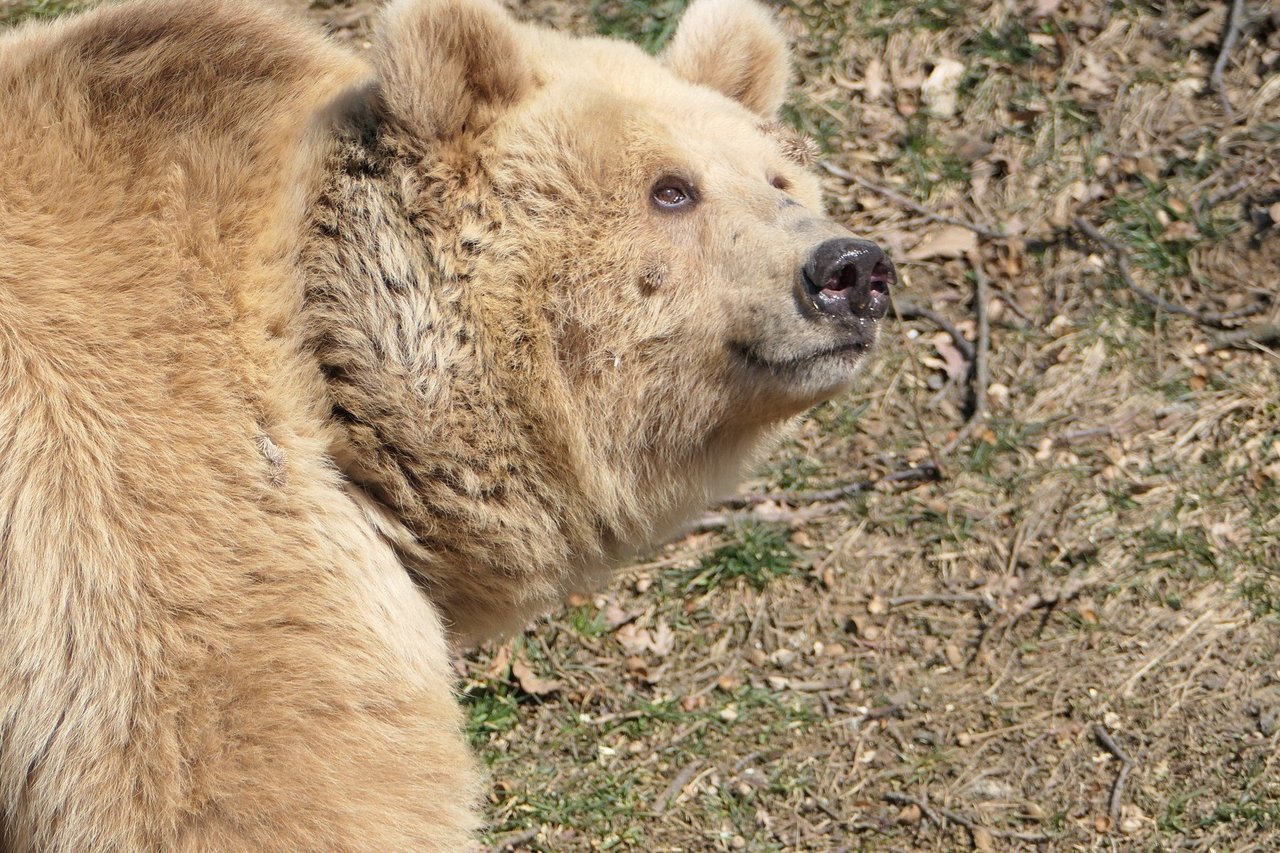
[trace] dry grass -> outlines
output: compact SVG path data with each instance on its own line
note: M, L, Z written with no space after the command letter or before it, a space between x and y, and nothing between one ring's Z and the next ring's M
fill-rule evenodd
M486 670L492 649L473 656L467 688L495 781L493 843L538 850L1167 849L1273 849L1280 844L1280 666L1280 355L1264 346L1215 351L1216 330L1159 311L1125 287L1111 254L1072 225L1080 216L1128 251L1135 285L1203 313L1239 311L1277 293L1280 184L1280 37L1269 20L1244 30L1223 76L1235 123L1205 84L1216 59L1228 4L804 2L779 8L797 41L801 84L789 117L823 145L833 214L895 249L908 286L902 296L976 335L974 263L990 281L990 383L985 416L958 437L973 407L968 373L946 334L921 321L900 326L859 392L814 411L748 491L807 490L848 483L933 459L945 473L939 483L869 492L822 519L782 529L795 552L787 568L768 555L742 577L689 589L687 580L759 551L760 529L694 537L673 545L617 589L538 626L515 642L560 691L535 697L502 671ZM526 13L659 44L680 4L609 0L586 8L544 3ZM961 64L955 117L930 115L929 74L949 59ZM1014 237L973 240L866 187L889 186L932 212ZM670 636L669 647L636 648L635 629ZM1132 763L1118 792L1122 764L1099 732ZM1272 306L1244 323L1277 320Z
M1080 216L1127 252L1135 286L1200 312L1265 311L1228 326L1280 321L1275 302L1280 256L1280 35L1263 2L1244 3L1247 21L1223 68L1223 100L1210 84L1230 3L1009 0L803 0L778 9L796 40L800 85L787 116L823 146L833 215L893 248L903 270L903 297L976 336L975 267L989 280L990 380L981 417L962 429L974 408L969 372L945 333L923 320L897 325L858 392L815 410L745 491L808 490L862 480L925 461L939 464L940 481L869 490L818 519L786 526L751 525L678 541L598 598L580 602L501 647L480 649L464 663L473 739L492 769L491 845L508 850L1092 850L1271 850L1280 844L1280 354L1267 342L1217 350L1220 331L1152 306L1122 281L1112 253L1072 224ZM684 1L513 2L518 14L575 29L623 34L658 48ZM309 4L345 38L363 44L370 2ZM866 186L889 186L927 210L1010 237L973 239ZM957 63L955 115L932 93L947 59Z

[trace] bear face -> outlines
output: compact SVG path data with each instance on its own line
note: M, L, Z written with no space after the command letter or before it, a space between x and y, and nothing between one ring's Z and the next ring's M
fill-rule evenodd
M739 475L740 467L786 419L849 387L886 311L894 270L881 251L825 218L805 146L775 121L789 71L785 43L766 13L750 0L701 0L687 12L668 51L657 60L632 45L602 38L578 39L513 21L488 0L404 0L387 11L376 56L377 84L349 114L308 255L311 319L307 325L347 439L335 454L348 474L385 510L384 524L460 636L472 638L514 625L666 537Z

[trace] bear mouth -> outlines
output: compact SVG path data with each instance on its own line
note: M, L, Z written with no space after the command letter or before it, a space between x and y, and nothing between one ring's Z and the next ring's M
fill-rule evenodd
M836 361L848 361L851 365L859 361L871 348L875 340L875 331L871 330L869 334L860 335L857 339L840 343L813 351L793 356L777 357L763 353L758 344L735 344L733 348L737 355L748 364L756 368L776 373L793 374L811 369L820 364Z

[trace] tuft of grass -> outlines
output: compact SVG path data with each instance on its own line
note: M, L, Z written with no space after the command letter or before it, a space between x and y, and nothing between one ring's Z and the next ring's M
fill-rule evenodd
M861 26L860 30L866 37L883 39L896 32L912 29L921 29L938 32L953 28L961 20L966 7L958 0L871 0L862 4L858 16Z
M507 734L518 724L520 716L519 701L512 687L501 683L494 683L472 688L463 694L463 702L467 711L466 734L471 745L491 760L495 757L483 749L491 739Z
M780 490L798 490L807 488L812 478L822 470L822 466L813 459L802 454L798 448L794 448L796 452L787 454L773 466L769 473L771 478Z
M928 114L919 111L908 120L905 133L899 143L901 153L894 164L897 170L920 196L927 198L936 185L949 182L963 184L970 179L970 169L955 153L953 147L932 131Z
M594 0L590 9L591 20L598 34L626 39L637 43L650 53L655 54L663 48L675 32L681 15L688 5L689 0L658 0L652 3L645 0Z
M1030 34L1022 24L1016 21L1010 21L998 30L984 29L961 44L961 52L968 56L985 58L999 64L1014 67L1030 63L1037 58L1040 48L1030 40Z
M11 26L29 20L50 19L85 8L88 4L88 0L26 0L10 6L0 8L0 27Z
M727 544L701 560L696 568L677 573L676 582L685 593L694 589L711 590L740 579L761 590L770 580L788 574L796 567L799 557L789 540L787 528L769 525L745 525L739 531L737 541Z
M607 633L608 627L601 611L593 607L582 606L573 608L567 613L567 621L574 632L583 637L597 637Z

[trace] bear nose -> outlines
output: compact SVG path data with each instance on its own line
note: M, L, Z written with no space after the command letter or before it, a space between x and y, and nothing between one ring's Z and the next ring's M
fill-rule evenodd
M852 238L837 238L822 243L813 252L804 267L804 272L814 303L823 313L840 318L877 320L886 316L889 305L889 290L896 280L894 267L880 247L869 241Z

